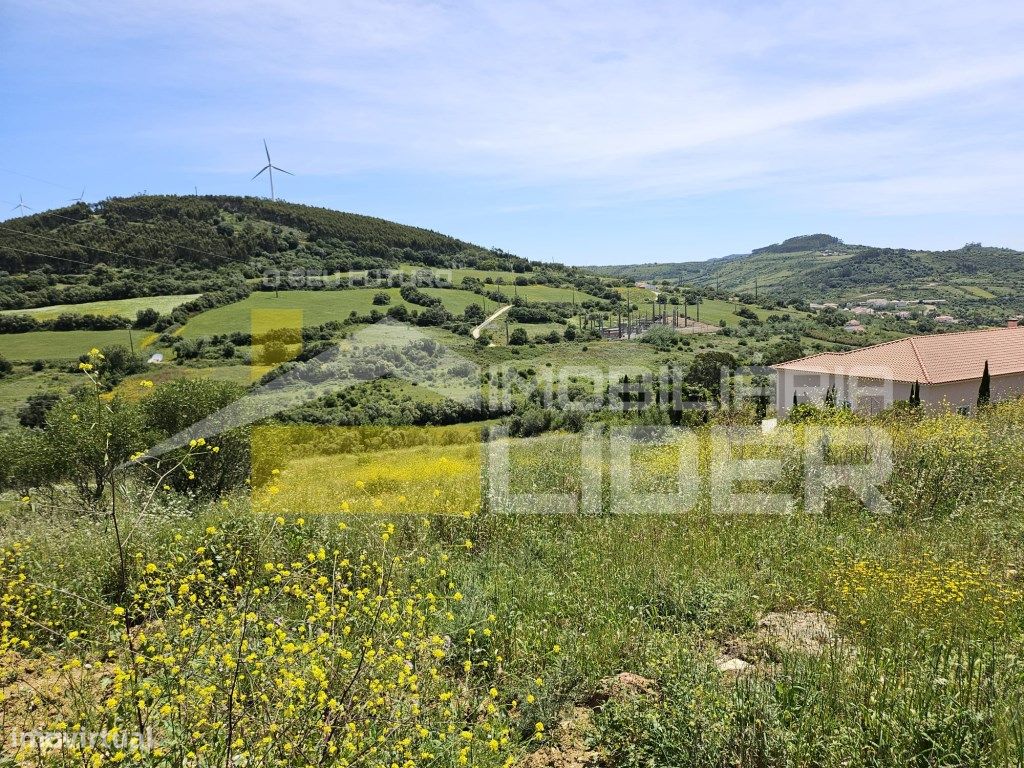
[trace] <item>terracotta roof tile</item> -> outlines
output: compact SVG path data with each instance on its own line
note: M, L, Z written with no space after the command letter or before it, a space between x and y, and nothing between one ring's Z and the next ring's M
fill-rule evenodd
M828 352L778 364L776 368L822 373L883 377L892 380L933 384L980 378L987 360L992 376L1024 372L1024 327L983 330L910 337L840 353Z

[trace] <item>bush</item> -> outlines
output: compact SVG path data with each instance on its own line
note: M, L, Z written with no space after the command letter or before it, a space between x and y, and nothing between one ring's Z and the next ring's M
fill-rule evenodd
M522 328L515 328L511 333L509 340L509 344L519 346L529 344L529 338L527 332Z
M205 439L218 449L194 452L185 459L189 453L187 445L174 450L161 460L164 464L185 460L185 465L167 479L167 483L176 490L202 495L215 496L230 488L243 484L249 472L250 448L247 427L231 428L218 434L222 425L215 425L206 432ZM199 379L181 379L158 387L142 403L141 409L147 425L163 438L171 437L188 429L194 424L220 411L239 399L246 392L242 387L228 382Z
M61 397L55 392L44 392L30 394L24 406L18 411L19 422L23 427L36 428L41 428L45 426L48 413L56 404Z
M159 320L160 316L156 309L146 308L137 312L136 318L135 327L140 329L153 327Z

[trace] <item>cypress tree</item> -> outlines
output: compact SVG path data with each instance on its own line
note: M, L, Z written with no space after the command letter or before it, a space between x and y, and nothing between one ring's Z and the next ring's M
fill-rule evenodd
M980 385L977 403L978 407L986 405L990 402L990 387L991 385L989 367L988 361L986 359Z

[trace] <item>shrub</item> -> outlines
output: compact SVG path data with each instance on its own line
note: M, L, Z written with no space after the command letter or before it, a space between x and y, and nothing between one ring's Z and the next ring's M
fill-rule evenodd
M527 332L522 328L515 328L511 333L509 339L509 344L519 346L529 344L529 338Z

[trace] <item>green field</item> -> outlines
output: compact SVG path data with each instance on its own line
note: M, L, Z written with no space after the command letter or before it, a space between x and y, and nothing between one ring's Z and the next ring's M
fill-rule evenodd
M15 423L17 413L24 405L29 396L42 392L51 391L63 393L82 378L81 374L74 374L49 370L37 372L18 372L0 379L0 425L9 426Z
M505 288L502 292L509 295L517 295L531 302L555 302L572 303L574 299L578 303L585 300L600 301L600 299L580 291L571 289L544 285L529 285Z
M302 310L304 326L317 326L332 320L339 321L346 320L353 311L360 315L368 315L373 308L385 313L389 306L404 305L411 310L418 307L403 301L397 288L367 288L333 291L284 291L278 296L270 292L258 292L239 302L207 311L190 320L181 334L188 338L250 330L252 311L279 310ZM446 309L455 314L460 314L472 303L482 304L484 298L465 290L426 288L422 292L441 299ZM391 298L391 305L375 306L372 302L374 295L385 291Z
M140 381L147 380L159 385L181 379L210 379L230 382L245 386L252 384L267 369L263 366L257 367L242 364L228 365L178 365L166 364L150 366L145 372L128 377L114 389L119 395L135 400L144 396L148 391L138 385Z
M201 294L188 294L186 295L170 295L90 302L78 304L65 304L21 310L2 310L0 314L27 314L39 320L49 320L66 313L106 316L119 315L134 320L139 310L150 308L166 315L180 305L197 298Z
M653 301L655 297L655 293L647 289L634 286L626 287L619 286L614 288L624 300L627 298L633 303L640 303Z
M760 319L764 320L772 316L780 316L786 313L795 318L806 317L806 313L788 308L784 311L767 310L755 305L736 304L728 301L712 299L706 299L701 302L699 310L699 318L701 322L717 325L721 320L725 320L726 324L730 326L737 326L742 319L735 314L736 309L745 306L754 311ZM688 314L691 319L697 319L697 308L693 305L689 305ZM650 314L650 303L641 305L641 314ZM683 310L681 303L677 308L681 316ZM671 314L673 308L670 304L667 311Z
M80 331L37 331L26 333L0 335L0 354L13 361L30 361L38 359L51 360L75 359L93 349L117 344L128 346L134 341L137 350L142 333L125 330L100 331L82 330Z
M961 287L965 292L974 297L984 299L992 299L996 297L994 293L979 286L965 285Z

